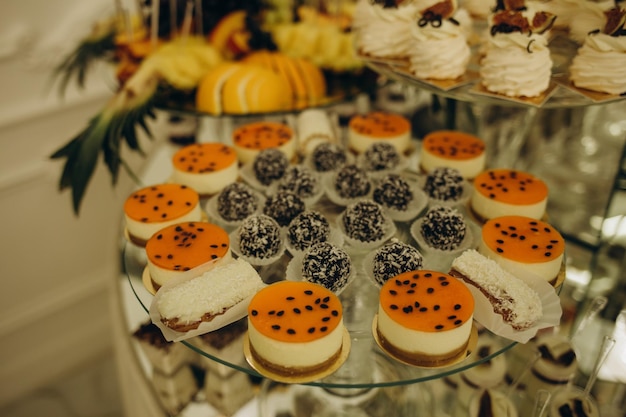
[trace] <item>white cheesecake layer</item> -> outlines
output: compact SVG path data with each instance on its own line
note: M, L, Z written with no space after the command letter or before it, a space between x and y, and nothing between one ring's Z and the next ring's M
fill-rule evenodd
M427 173L431 172L439 167L448 167L458 170L463 177L470 180L483 171L486 163L486 156L484 152L477 157L463 160L455 159L443 158L439 156L422 149L422 152L420 156L420 164L422 169Z
M239 161L241 165L253 162L255 158L259 153L262 149L255 149L243 147L234 144L233 146L236 152L238 161ZM293 137L292 139L277 147L275 147L286 155L289 161L293 160L296 150L296 141Z
M363 153L373 144L377 142L384 142L393 145L400 154L404 154L410 146L410 131L407 131L399 135L391 137L377 138L361 134L350 128L348 136L349 147L358 154Z
M237 180L239 171L236 159L231 165L224 169L217 171L205 173L189 173L174 169L172 175L172 182L183 184L192 188L201 195L211 195L216 194L220 191L227 185Z
M148 258L147 261L147 265L150 276L153 281L160 286L163 286L166 282L183 274L190 275L192 270L194 275L200 276L214 267L214 262L208 262L192 269L188 271L166 269L156 265ZM232 259L231 251L229 250L221 259L225 261Z
M198 202L188 213L180 217L162 222L143 222L135 220L125 214L126 229L130 235L146 241L155 233L164 228L179 223L185 222L202 221L202 211Z
M342 320L332 331L323 337L309 342L285 342L276 340L268 337L257 331L251 321L248 319L248 333L250 344L256 353L266 361L281 367L292 368L313 367L325 362L335 355L342 348L344 328Z
M478 250L481 254L497 262L502 268L515 276L528 275L528 273L541 278L549 282L555 279L560 271L563 260L563 254L545 262L531 263L526 263L512 260L507 258L502 254L498 253L487 246L485 242L481 239Z
M469 338L472 327L472 317L459 327L449 330L438 332L427 332L409 329L397 323L385 312L383 307L379 303L378 316L378 330L383 337L391 344L398 349L411 353L419 353L429 355L443 355L460 348L466 344Z
M488 198L475 189L471 196L471 209L480 217L487 220L498 217L512 215L518 215L528 217L535 219L541 219L545 214L547 203L547 198L537 203L521 205L505 203Z

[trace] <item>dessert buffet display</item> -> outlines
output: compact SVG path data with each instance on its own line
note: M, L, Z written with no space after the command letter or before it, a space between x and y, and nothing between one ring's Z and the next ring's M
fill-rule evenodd
M237 177L229 182L222 178L208 181L215 189L199 194L202 219L180 222L160 228L141 246L128 231L124 257L131 288L166 342L188 345L198 354L229 369L283 383L333 388L380 387L427 381L467 371L511 348L517 342L526 343L559 324L561 313L558 291L563 282L563 239L548 221L528 216L527 201L534 195L533 186L542 180L522 171L489 169L481 155L486 149L480 138L457 131L436 131L426 146L413 139L397 151L397 131L409 122L401 116L378 110L352 117L344 131L333 128L316 138L314 147L308 148L312 127L302 120L333 126L328 112L316 108L314 117L303 113L291 122L243 121L233 130L232 145L221 143L174 145L160 161L172 175L129 195L127 204L145 205L148 213L166 211L176 201L162 184L186 191L194 186L176 184L176 171L198 168L220 174L218 160L235 157ZM484 220L474 214L472 196L485 187L498 189L487 200L511 193L523 196L507 203L515 214L504 216L489 206ZM215 337L243 319L243 330L226 350L210 348L199 339ZM393 131L393 135L361 135L359 141L368 145L360 148L350 146L353 129L368 133L363 121L373 121L373 131ZM442 165L427 173L421 158L438 154ZM147 214L134 222L159 227L163 218ZM471 168L483 166L478 172L462 173L455 167L469 156ZM371 369L346 377L352 370L375 357ZM487 354L477 346L494 342ZM256 151L237 153L237 146Z

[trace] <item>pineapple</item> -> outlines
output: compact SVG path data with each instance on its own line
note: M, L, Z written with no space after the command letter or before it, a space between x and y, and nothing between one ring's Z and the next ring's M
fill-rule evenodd
M142 153L137 137L137 129L143 129L150 138L151 133L146 123L148 117L154 118L155 101L161 88L173 87L178 90L188 91L193 90L208 71L222 61L222 57L216 49L200 38L184 37L164 44L147 57L98 114L91 119L85 129L51 155L52 159L66 159L59 184L60 190L71 188L74 213L78 214L85 191L101 154L111 175L113 184L117 182L120 166L124 167L130 175L135 177L120 155L122 139L131 150Z

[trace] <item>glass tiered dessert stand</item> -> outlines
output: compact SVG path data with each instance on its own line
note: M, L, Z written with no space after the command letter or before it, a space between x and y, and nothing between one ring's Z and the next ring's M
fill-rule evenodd
M473 93L471 83L448 90L443 90L409 76L384 62L372 60L366 64L379 74L405 86L427 92L434 103L442 104L440 110L427 106L410 115L419 129L420 115L426 113L431 128L456 128L477 134L487 142L489 166L518 168L533 172L548 182L551 192L549 207L550 220L562 232L569 242L594 250L600 245L603 222L616 189L618 168L622 162L624 128L622 117L626 102L622 100L598 104L584 96L560 86L546 102L538 106ZM347 360L334 374L319 380L303 384L282 384L266 379L251 367L204 351L192 341L180 342L200 355L261 381L258 396L258 414L262 416L371 416L438 415L439 405L429 383L471 368L505 353L515 345L513 341L496 336L485 330L479 332L479 340L489 340L496 348L487 356L479 356L470 351L464 360L446 367L426 369L405 365L389 357L377 346L372 333L372 320L377 310L378 288L362 272L340 295L345 311L344 319L351 336L351 350ZM123 243L123 292L147 315L153 296L143 286L142 279L145 257L143 250L129 243ZM224 117L216 118L185 110L183 114L200 118L202 129L219 129L210 134L225 141L232 126L250 118ZM168 149L156 150L157 155L149 164L146 183L162 181L158 165L167 162ZM259 270L263 278L270 281L284 278L284 271L290 257L286 253L276 264ZM322 200L320 208L332 215L337 215L339 209ZM407 224L398 226L398 239L409 241ZM588 193L592 187L598 198L588 199ZM561 73L566 66L564 62L554 70ZM285 114L269 116L273 118L289 118ZM572 45L558 45L564 49Z

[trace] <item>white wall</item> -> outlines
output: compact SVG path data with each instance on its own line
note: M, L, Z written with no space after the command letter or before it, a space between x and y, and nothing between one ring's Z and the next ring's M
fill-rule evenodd
M0 405L100 354L112 346L108 295L118 270L118 247L122 204L133 184L124 174L117 188L111 187L109 175L101 165L87 192L79 217L73 215L69 193L59 194L56 188L63 162L49 160L49 155L82 128L90 117L96 113L111 94L106 82L105 69L96 71L85 91L70 90L63 101L48 89L51 70L59 56L70 50L89 28L94 14L108 8L114 2L69 0L3 0L0 8L0 151L0 286L0 373ZM131 159L135 167L142 161L136 157Z

